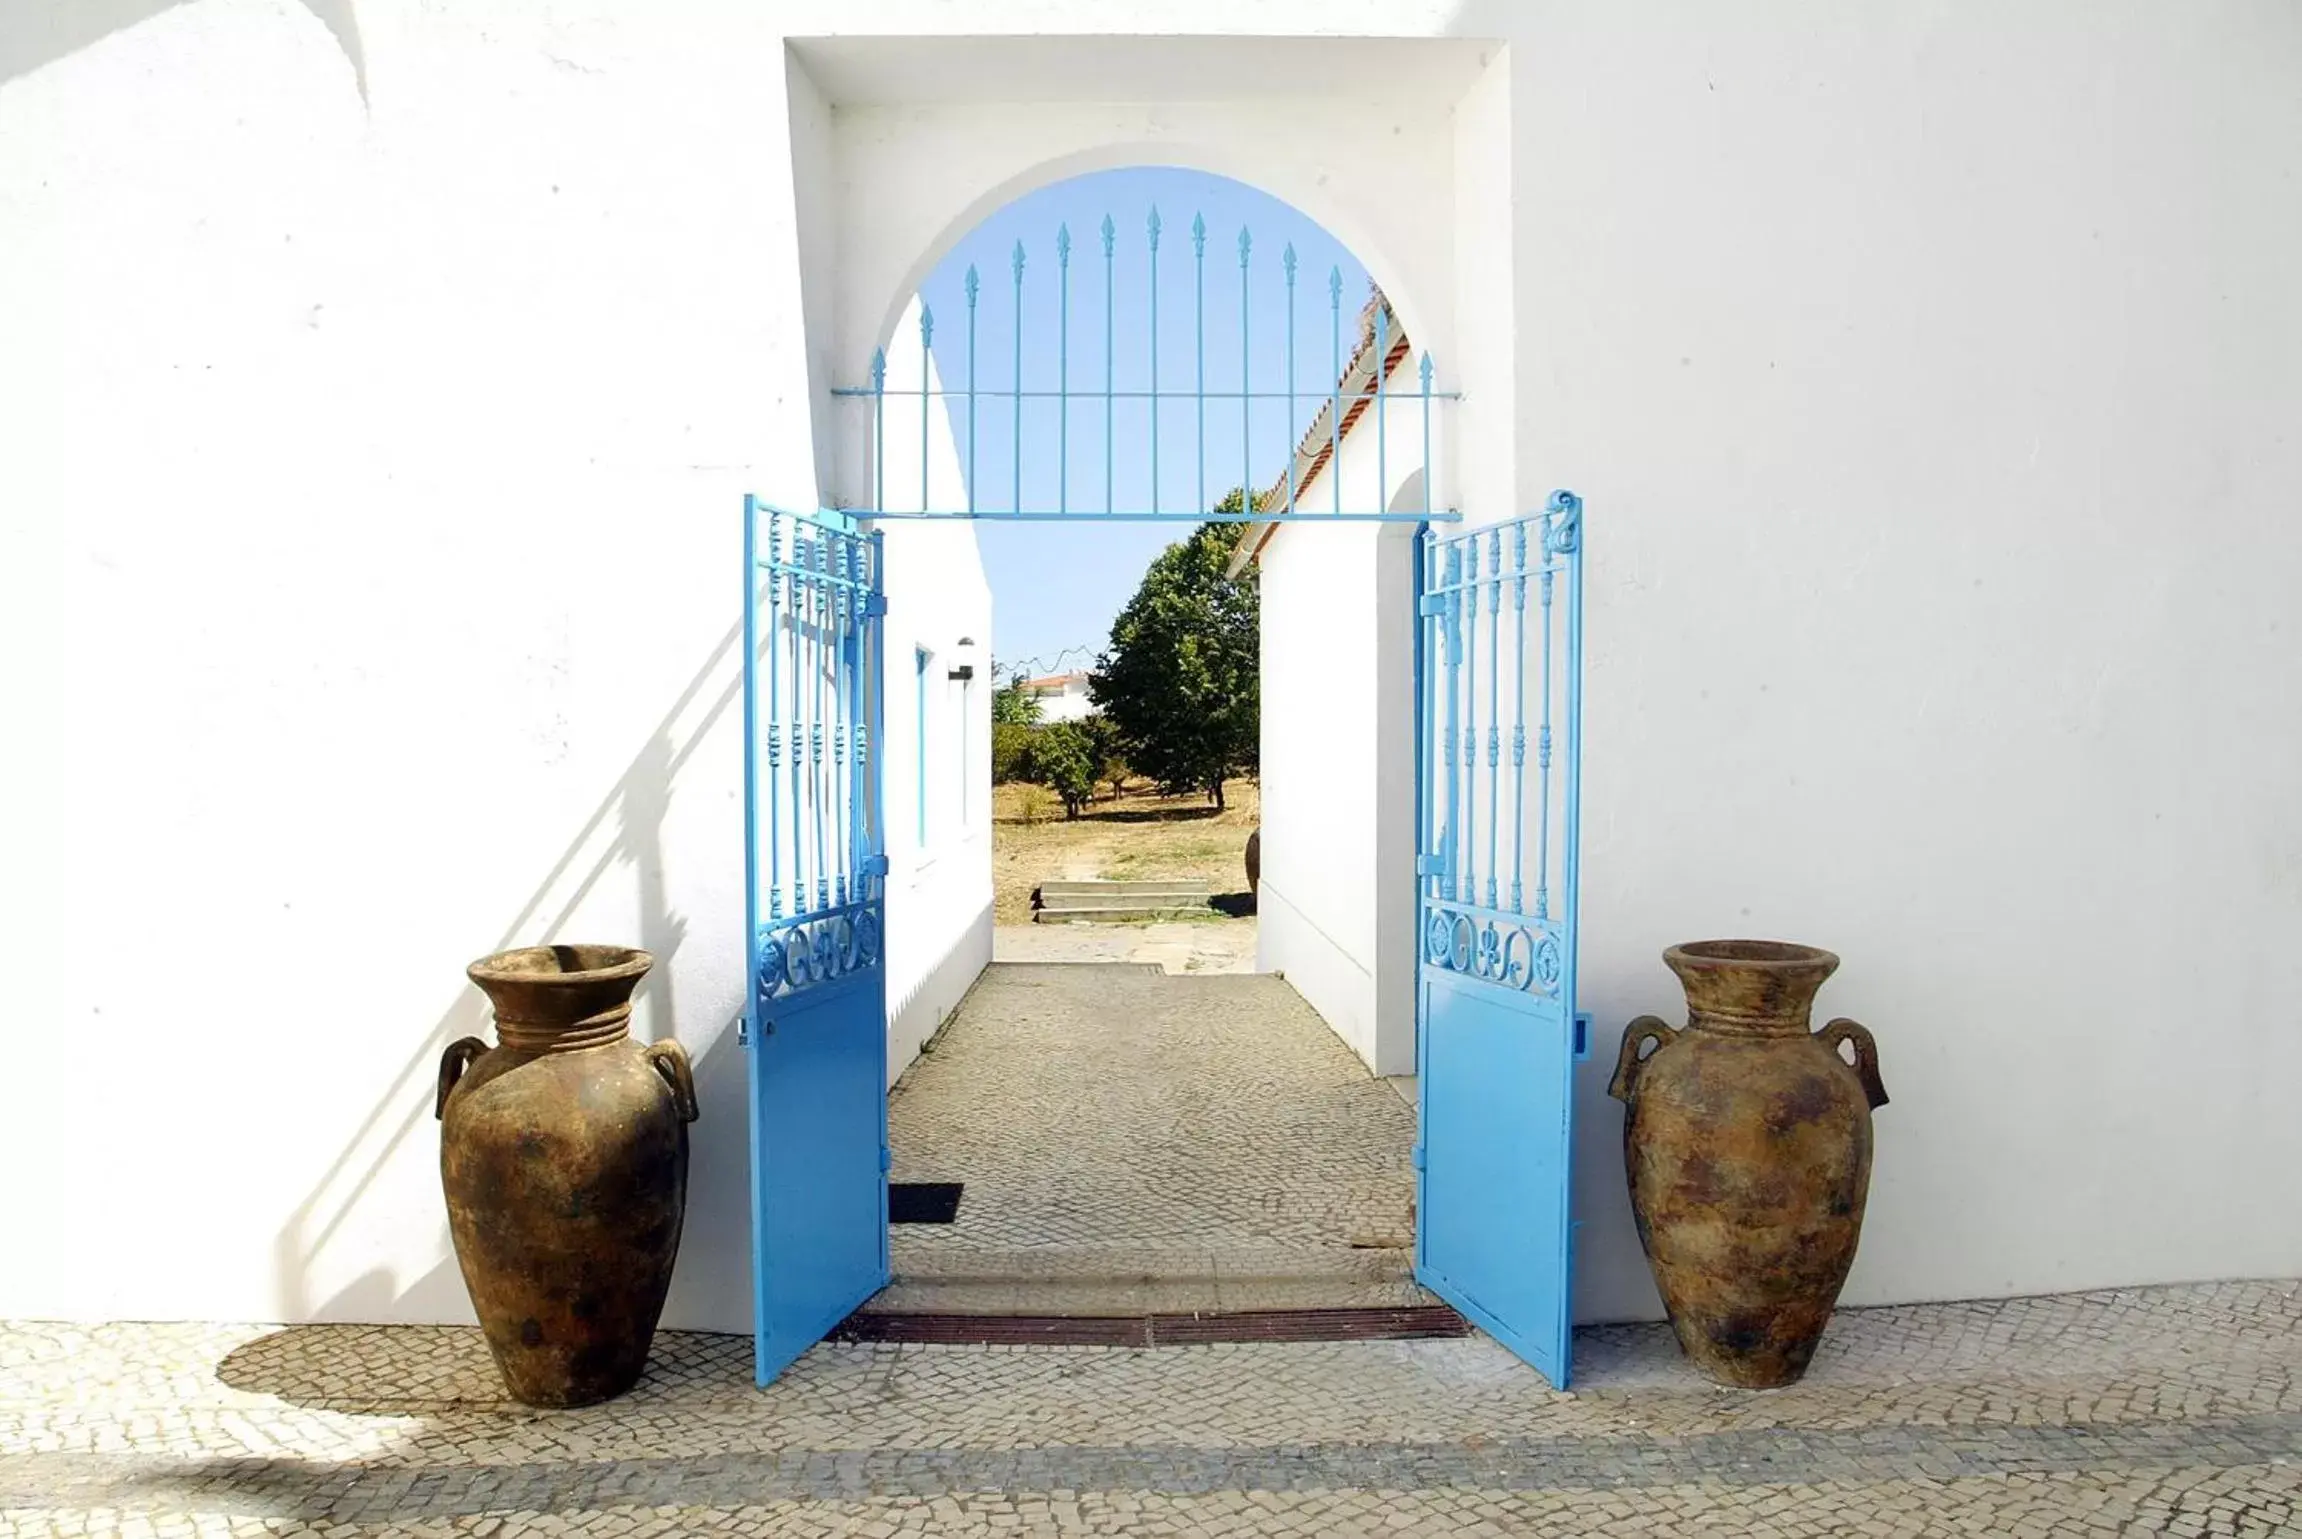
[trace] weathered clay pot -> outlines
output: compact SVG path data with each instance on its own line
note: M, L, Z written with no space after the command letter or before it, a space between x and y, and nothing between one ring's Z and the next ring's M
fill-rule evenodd
M1260 831L1259 826L1251 832L1245 848L1245 867L1251 894L1259 895L1260 849Z
M1684 987L1690 1014L1683 1030L1646 1015L1626 1027L1610 1094L1626 1102L1625 1147L1631 1198L1640 1236L1679 1342L1700 1371L1723 1384L1761 1388L1794 1382L1806 1369L1854 1258L1865 1206L1872 1156L1871 1109L1887 1104L1871 1033L1852 1020L1834 1019L1818 1034L1809 1029L1813 997L1840 960L1828 951L1776 942L1729 940L1674 945L1663 956ZM1651 1040L1661 1045L1642 1060L1641 1049ZM1853 1043L1852 1066L1838 1051Z
M467 1037L448 1046L441 1061L435 1110L443 1123L441 1164L452 1233L464 1279L510 1393L530 1404L575 1407L618 1395L639 1379L666 1296L681 1233L688 1162L688 1126L698 1114L688 1059L675 1041L642 1046L627 1035L632 993L654 962L646 951L614 946L564 945L515 949L474 962L467 972L495 1006L498 1047Z

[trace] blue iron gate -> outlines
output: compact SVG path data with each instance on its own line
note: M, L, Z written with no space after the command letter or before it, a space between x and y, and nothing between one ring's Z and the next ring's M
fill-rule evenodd
M1419 860L1418 1067L1421 1100L1416 1267L1419 1279L1562 1387L1569 1382L1573 1221L1570 1215L1572 1063L1587 1052L1588 1023L1576 1011L1581 655L1581 500L1560 491L1541 514L1465 532L1426 531L1422 596L1422 837Z
M749 1047L756 1372L763 1385L885 1283L888 1275L883 807L879 749L883 712L881 539L841 513L787 513L745 498L744 718L746 738L746 868L750 974L744 1035Z

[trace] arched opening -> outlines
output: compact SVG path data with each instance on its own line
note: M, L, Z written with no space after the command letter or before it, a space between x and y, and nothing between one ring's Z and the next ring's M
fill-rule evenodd
M1413 1061L1412 564L1444 395L1396 304L1344 240L1265 191L1169 164L1051 180L1042 166L1001 186L1033 185L935 241L906 303L876 310L871 388L843 394L843 491L885 535L888 655L914 662L888 677L889 897L894 1189L960 1187L950 1223L896 1224L890 1308L963 1313L1041 1251L1088 1271L1143 1249L1256 1254L1237 1286L1312 1308L1423 1302L1412 1283L1413 1112L1394 1084ZM938 999L938 957L958 946L990 868L993 964L963 1003ZM983 824L921 811L965 742L1010 783L982 787ZM1156 1310L1210 1308L1210 1279L1134 1267ZM978 639L975 678L956 684L940 660L961 632ZM1314 1157L1286 1130L1331 1113ZM1258 791L1283 774L1290 807L1270 811ZM1248 881L1248 835L1262 841L1261 883ZM1273 1213L1271 1191L1293 1191L1302 1211ZM1110 1302L1083 1283L1066 1308ZM1083 782L1066 743L1092 754ZM1386 765L1410 790L1379 792ZM1212 992L1224 1031L1205 1030Z

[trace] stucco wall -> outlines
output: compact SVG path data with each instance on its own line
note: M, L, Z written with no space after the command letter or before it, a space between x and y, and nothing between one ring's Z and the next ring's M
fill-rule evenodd
M2281 1098L2302 1072L2302 835L2295 487L2302 484L2302 206L2285 146L2302 141L2302 23L2288 4L2057 0L1983 17L1927 5L1458 0L1150 0L1117 13L1036 0L670 8L507 0L484 15L401 0L155 0L9 28L0 91L1 626L16 722L7 921L23 957L0 1128L7 1183L0 1313L457 1318L433 1183L427 1086L438 1045L480 1024L460 963L536 933L633 934L668 957L640 1021L699 1048L708 1148L740 1148L742 1062L726 1029L741 985L731 551L740 492L807 502L839 452L813 387L852 370L949 233L1020 184L1166 149L1286 196L1354 245L1462 380L1457 485L1473 518L1520 512L1563 483L1591 505L1584 1001L1602 1027L1673 1001L1658 949L1720 930L1817 940L1848 959L1823 1002L1879 1031L1889 1086L1866 1244L1846 1296L1864 1302L2302 1270L2302 1128ZM1653 1309L1620 1191L1617 1112L1595 1061L1581 1080L1581 1299L1588 1315ZM741 1321L741 1160L701 1159L673 1323ZM1259 35L1190 67L1140 38L959 47L935 34L1079 28ZM1468 38L1469 71L1384 40L1374 76L1306 33ZM815 109L790 113L781 34L837 32ZM859 32L891 41L867 101L848 81Z
M632 25L610 8L359 6L355 43L298 3L159 4L105 37L12 13L0 100L0 635L21 748L9 761L6 926L37 957L8 1013L0 1117L7 1250L0 1316L468 1319L440 1213L431 1086L441 1045L487 1026L462 964L498 946L553 937L636 940L662 959L639 998L638 1033L679 1036L696 1056L701 1099L688 1224L669 1323L749 1328L743 1049L738 561L742 493L810 506L819 498L779 37L729 14L703 27ZM987 953L988 872L980 841L938 852L944 945L913 924L891 938L896 1064ZM891 642L989 624L966 530L890 534ZM908 905L921 875L898 854L890 905ZM803 142L796 174L828 164Z
M1269 531L1253 570L1260 589L1262 850L1257 946L1259 968L1280 973L1379 1075L1414 1073L1415 794L1413 525L1343 523L1332 527L1281 525ZM1333 461L1300 490L1306 506L1329 506L1338 481L1345 508L1389 507L1404 489L1415 510L1421 509L1421 407L1394 403L1365 411Z

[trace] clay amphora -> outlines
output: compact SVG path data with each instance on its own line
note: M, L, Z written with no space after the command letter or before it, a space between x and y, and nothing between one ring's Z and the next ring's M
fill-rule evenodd
M1834 1019L1818 1034L1809 1029L1813 996L1840 960L1827 950L1776 942L1728 940L1674 945L1663 956L1685 989L1689 1013L1683 1030L1646 1015L1626 1026L1611 1094L1627 1103L1625 1150L1632 1205L1643 1245L1680 1345L1702 1373L1723 1384L1761 1388L1794 1382L1808 1365L1856 1253L1872 1160L1872 1110L1887 1103L1870 1032L1852 1020ZM1854 1063L1839 1056L1842 1043L1852 1043Z
M688 1132L698 1110L688 1060L675 1041L642 1046L627 1035L632 993L654 962L648 952L617 946L557 945L507 951L471 964L467 972L495 1007L498 1046L467 1037L448 1046L441 1061L435 1110L442 1122L442 1172L453 1238L467 1288L506 1384L518 1400L543 1406L576 1406L607 1399L631 1387L642 1371L667 1293L681 1232L688 1162Z

